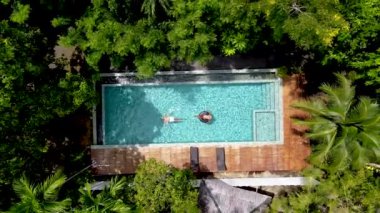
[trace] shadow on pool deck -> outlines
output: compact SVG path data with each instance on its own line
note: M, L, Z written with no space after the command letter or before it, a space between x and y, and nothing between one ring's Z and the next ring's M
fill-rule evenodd
M137 147L129 147L128 149L122 148L115 148L107 150L103 149L92 149L91 151L92 159L95 164L92 169L94 174L108 175L123 174L129 174L134 173L140 163L146 160L145 156L141 153Z

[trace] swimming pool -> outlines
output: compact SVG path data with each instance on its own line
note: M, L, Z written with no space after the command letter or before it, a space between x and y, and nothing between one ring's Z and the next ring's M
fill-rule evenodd
M124 85L106 84L102 85L102 112L103 144L108 145L164 144L225 142L232 143L261 143L265 142L280 143L282 139L280 88L280 79L271 79L248 82L213 82L149 84L132 84ZM201 123L195 116L204 109L212 112L214 119L212 124ZM170 115L184 119L182 123L163 124L160 118L164 115Z

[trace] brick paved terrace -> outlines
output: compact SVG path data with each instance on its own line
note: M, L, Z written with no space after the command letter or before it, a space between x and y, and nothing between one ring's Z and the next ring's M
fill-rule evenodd
M302 79L297 76L292 76L283 80L283 116L284 144L272 145L238 145L208 146L204 145L198 147L200 172L218 172L216 152L216 147L224 147L225 153L225 172L242 172L279 171L299 171L307 165L305 159L310 153L310 148L306 139L301 136L303 129L296 126L291 122L291 118L295 116L305 116L301 112L290 107L290 104L301 97L302 89L298 86L302 84ZM100 175L127 174L134 173L139 163L150 158L154 158L165 162L179 168L190 168L190 146L182 146L155 147L149 146L142 146L110 148L111 147L93 146L91 149L91 156L96 165L94 169L95 174Z

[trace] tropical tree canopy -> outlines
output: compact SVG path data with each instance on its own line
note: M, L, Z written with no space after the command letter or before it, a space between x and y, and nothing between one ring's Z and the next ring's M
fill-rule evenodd
M56 168L70 161L76 163L65 170L69 173L86 163L78 144L74 142L73 132L68 132L62 128L58 131L54 131L61 123L71 120L67 118L79 111L83 112L82 117L93 106L95 98L92 75L84 66L77 70L71 69L70 61L59 56L55 57L54 48L57 38L57 31L50 30L48 17L54 12L49 8L55 5L64 5L65 1L35 1L1 0L0 5L0 132L0 195L0 208L8 209L13 198L12 183L24 173L28 174L30 179L40 178L52 173ZM77 9L70 8L71 12ZM75 4L71 0L69 4Z
M146 161L139 165L134 181L134 188L136 192L135 198L137 207L141 209L145 212L198 212L197 204L198 194L197 190L192 185L192 181L194 178L191 171L187 170L180 170L167 165L162 162L158 162L151 158L150 160Z
M309 114L310 118L306 120L296 120L296 123L308 126L310 130L307 136L315 142L314 150L310 158L311 163L317 166L333 171L338 171L350 167L357 169L363 167L365 163L379 161L380 157L380 109L377 103L369 98L355 96L355 87L351 85L351 81L342 74L336 74L338 85L334 86L325 84L319 88L324 94L294 104L293 107L303 110Z
M363 168L357 172L347 171L342 174L332 174L328 179L320 181L320 184L312 186L307 186L296 193L291 193L279 198L275 198L271 206L271 211L274 212L376 212L380 207L380 203L378 202L380 199L380 179L375 177L377 175L370 171Z
M0 206L1 210L7 210L16 198L12 190L12 183L25 172L32 181L50 174L59 166L66 166L65 170L69 175L89 164L88 152L83 150L89 137L82 137L88 126L79 124L78 132L64 122L78 116L82 120L88 120L97 95L95 91L98 72L107 72L110 67L137 71L140 77L150 77L159 69L173 69L177 62L206 64L215 56L263 57L266 65L292 67L295 61L302 61L302 73L320 75L320 71L356 72L357 93L372 95L379 100L380 84L380 0L322 0L258 0L254 1L240 0L156 0L134 1L112 0L62 0L48 1L0 0ZM309 135L316 145L310 162L326 171L342 171L346 168L358 169L366 162L379 163L379 112L376 102L366 97L357 97L350 81L342 79L339 86L323 85L321 89L324 94L299 104L299 108L309 112L311 118L302 122L310 128ZM188 183L191 178L187 172L153 164L158 168L143 167L135 180L137 193L127 197L137 200L140 209L154 209L158 211L179 211L196 208L196 194ZM118 207L121 202L107 192L97 194L90 193L88 184L79 192L76 187L89 180L82 174L61 190L60 196L71 195L73 208L82 212L109 211L129 211L124 192L117 195L127 206ZM68 60L61 58L53 52L60 42L78 50L80 58L72 57ZM31 203L36 206L29 211L41 209L39 202L48 205L41 194L34 199L22 199L20 194L20 203L11 208L21 212ZM17 183L34 189L39 185L31 185L25 178ZM308 85L317 85L324 80L311 78ZM72 70L72 64L80 68ZM295 60L286 60L289 55ZM248 66L258 66L254 62ZM28 189L22 195L28 195Z
M22 212L31 213L49 213L68 212L70 211L78 213L109 213L146 212L199 212L197 206L198 192L192 185L193 176L191 170L180 170L166 164L153 160L149 160L141 164L134 179L128 179L125 177L113 177L104 187L101 191L93 191L90 183L87 182L79 188L79 197L72 201L67 194L60 194L60 190L67 181L61 170L59 170L53 175L49 177L39 184L31 184L29 180L24 176L14 182L13 187L20 201L12 205L8 211L12 213L18 213Z
M362 0L358 1L344 1L344 5L339 8L344 18L350 25L350 31L340 31L336 40L334 40L333 48L330 48L323 61L324 64L333 64L338 63L342 69L356 71L358 78L365 80L365 84L374 88L380 93L380 44L380 0Z
M123 199L126 196L125 191L128 186L125 177L121 178L116 177L111 179L109 186L105 187L99 194L94 195L90 184L86 183L84 187L79 189L80 195L79 201L81 205L77 208L76 208L75 212L82 213L95 213L102 212L106 213L107 212L124 213L129 212L131 208L126 203Z
M13 187L20 201L12 206L8 212L17 213L24 212L26 213L59 212L66 212L70 206L71 202L71 198L66 198L62 200L58 201L58 197L59 191L62 186L65 182L66 178L60 169L55 174L49 177L41 183L37 184L31 184L29 180L24 176L14 182Z
M67 35L60 37L60 44L67 46L78 46L85 52L87 63L96 70L102 57L108 57L113 67L119 68L127 62L131 66L133 65L142 77L151 77L156 70L169 68L172 61L180 60L190 63L195 61L205 63L211 60L214 54L233 55L246 52L256 46L261 37L262 26L258 22L260 15L258 4L241 0L225 3L215 0L206 1L200 0L193 1L177 0L170 2L170 8L167 0L145 0L142 6L144 12L152 16L158 2L167 14L159 19L148 19L132 9L137 5L124 3L115 4L114 0L105 0L103 1L93 1L84 16L76 22L74 27L69 29Z
M312 48L317 49L325 48L331 46L333 39L337 36L339 32L347 32L349 25L344 19L339 10L340 3L338 1L330 0L319 1L317 0L304 1L282 0L277 0L273 1L269 0L261 0L260 3L262 9L269 24L273 30L275 40L280 41L283 36L287 35L300 47L306 49Z

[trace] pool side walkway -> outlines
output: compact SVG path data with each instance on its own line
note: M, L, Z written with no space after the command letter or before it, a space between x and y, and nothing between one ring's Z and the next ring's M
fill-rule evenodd
M201 172L218 172L217 166L216 147L224 147L225 151L225 158L226 172L278 171L298 171L307 166L305 160L310 153L310 148L306 139L301 136L304 129L296 126L291 122L291 117L296 116L305 116L303 113L290 107L291 103L300 98L302 89L298 86L302 84L302 79L298 76L293 76L283 80L283 112L284 118L283 122L284 138L284 144L256 146L244 145L212 146L199 146L199 166ZM94 173L99 175L129 174L134 173L139 163L150 158L154 158L165 162L179 168L190 168L190 146L158 147L152 147L146 146L138 147L102 148L101 146L91 147L91 159L95 162Z

